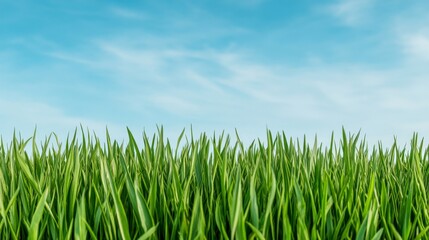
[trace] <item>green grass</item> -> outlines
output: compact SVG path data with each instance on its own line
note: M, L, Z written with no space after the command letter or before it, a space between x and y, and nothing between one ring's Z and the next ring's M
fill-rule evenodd
M336 142L333 137L327 146L288 139L283 133L273 134L268 131L265 142L256 141L246 148L239 140L232 142L230 137L224 135L210 138L203 134L197 139L186 140L183 132L174 144L165 139L161 128L158 133L151 137L135 138L129 131L129 139L126 144L111 140L107 134L105 143L100 143L97 137L84 132L76 134L63 143L53 135L39 146L34 137L24 141L16 136L11 143L0 143L0 239L222 239L429 239L429 207L428 198L429 174L428 147L415 135L406 149L395 144L387 149L380 145L368 148L366 143L354 135L343 134Z

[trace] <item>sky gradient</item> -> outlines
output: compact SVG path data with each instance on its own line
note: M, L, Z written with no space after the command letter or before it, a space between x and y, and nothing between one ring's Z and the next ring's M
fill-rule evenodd
M354 133L360 130L371 143L390 143L395 135L401 143L408 142L414 131L422 137L429 137L429 28L428 1L369 0L317 1L222 0L218 1L38 1L0 0L0 133L5 141L11 138L14 128L28 138L37 126L40 137L53 131L63 137L81 124L103 136L106 126L115 139L125 139L127 126L138 135L144 130L150 133L155 131L157 125L163 125L168 136L175 139L183 128L211 133L223 131L233 133L235 127L245 141L264 136L267 128L274 131L283 130L290 137L317 136L324 142L334 130L337 136L343 125L347 131Z

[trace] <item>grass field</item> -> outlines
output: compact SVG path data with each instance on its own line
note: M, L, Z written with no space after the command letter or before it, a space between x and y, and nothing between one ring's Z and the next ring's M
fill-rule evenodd
M11 143L0 142L0 239L242 239L429 239L429 205L428 201L429 173L429 148L415 135L406 148L394 144L388 148L380 146L369 146L356 135L343 134L339 139L333 138L326 146L308 142L304 139L293 141L283 133L273 134L267 131L267 139L262 142L257 140L247 147L225 135L209 137L203 134L197 138L181 135L174 143L164 138L162 128L153 136L134 137L129 131L128 143L118 143L107 136L106 143L100 143L96 136L83 132L77 132L66 141L61 142L53 135L40 144L32 138L25 140L15 137Z

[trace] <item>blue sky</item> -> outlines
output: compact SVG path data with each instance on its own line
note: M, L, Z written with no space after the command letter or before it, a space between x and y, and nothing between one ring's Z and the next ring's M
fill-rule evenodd
M0 133L7 141L15 129L25 136L30 136L36 125L41 136L52 131L63 137L80 124L102 135L106 126L114 137L120 139L125 138L127 125L138 135L143 131L153 132L157 125L163 125L168 136L175 138L183 128L189 129L191 124L196 132L233 132L235 127L245 140L264 136L266 128L285 131L288 136L297 137L318 135L322 140L328 139L332 131L339 133L343 125L350 132L362 131L370 142L382 141L388 143L396 136L402 142L407 142L415 130L423 137L429 136L429 18L427 14L429 2L421 0L409 1L390 0L292 1L246 0L190 1L17 1L0 0Z

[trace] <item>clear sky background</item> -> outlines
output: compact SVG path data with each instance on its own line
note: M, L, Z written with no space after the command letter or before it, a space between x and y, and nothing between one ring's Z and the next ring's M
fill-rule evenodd
M321 1L299 0L271 1L267 0L165 1L38 1L0 0L0 133L5 141L9 139L15 129L29 138L37 124L40 137L53 131L63 137L80 124L103 135L106 125L115 139L125 138L127 125L138 135L144 131L153 132L157 125L163 125L168 137L176 138L183 128L189 129L191 124L196 132L205 131L210 134L224 130L231 133L236 128L245 140L265 136L266 128L285 131L288 136L297 137L318 135L322 140L328 139L333 130L338 136L342 126L351 132L362 131L370 142L375 143L378 139L389 144L396 135L401 142L407 142L416 130L422 138L429 136L429 2L425 0L402 1L362 0Z

